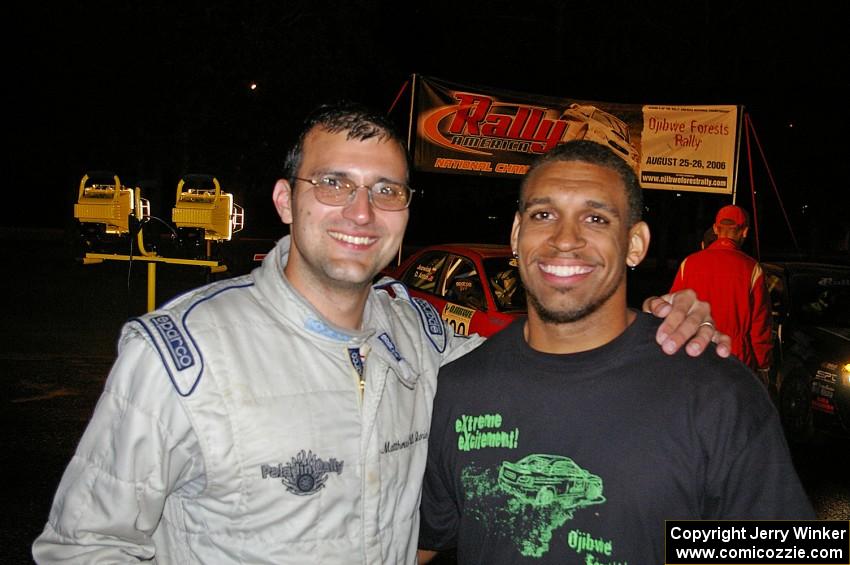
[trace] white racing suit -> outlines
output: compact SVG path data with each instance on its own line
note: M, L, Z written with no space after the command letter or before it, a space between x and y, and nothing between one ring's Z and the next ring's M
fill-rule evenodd
M415 563L420 493L438 367L479 345L481 338L464 339L447 332L437 312L425 302L410 298L401 283L384 281L369 294L361 330L354 332L331 325L282 276L289 248L289 237L282 239L257 270L246 276L218 282L184 295L162 309L128 322L123 331L119 354L90 423L60 483L45 530L32 546L36 562L113 563L150 559L157 563L250 564Z

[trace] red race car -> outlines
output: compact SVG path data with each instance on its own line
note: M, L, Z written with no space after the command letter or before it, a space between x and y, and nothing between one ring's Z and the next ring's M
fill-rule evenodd
M442 317L457 334L464 335L475 333L487 337L503 329L515 319L526 315L525 292L520 279L516 261L512 256L510 247L505 245L479 244L444 244L425 247L417 251L404 260L400 266L387 268L382 274L398 279L408 287L411 295L427 300L440 312Z

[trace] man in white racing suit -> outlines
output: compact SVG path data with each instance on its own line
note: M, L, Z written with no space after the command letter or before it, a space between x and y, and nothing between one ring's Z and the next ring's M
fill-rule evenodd
M451 335L429 304L410 298L402 285L386 280L374 286L371 280L397 253L407 221L411 192L404 146L386 118L351 105L321 107L309 120L287 160L287 178L277 182L273 198L279 215L292 229L253 274L209 285L176 299L162 309L128 322L123 331L118 357L90 423L60 483L45 530L32 546L37 563L109 563L148 560L158 563L315 563L415 563L418 509L438 366L474 348L482 340ZM701 351L715 332L704 325L705 304L690 309L692 294L677 303L666 332L678 346L698 328L696 345ZM659 300L654 309L670 310Z
M403 488L420 483L424 468L431 407L439 364L476 346L478 338L464 339L446 333L436 311L426 303L411 301L401 284L369 292L360 331L338 327L318 313L281 274L290 244L285 237L253 274L212 285L174 301L169 307L131 322L124 328L120 353L94 417L60 486L57 508L34 553L39 560L111 561L114 556L156 558L157 563L411 563L418 520L419 488Z

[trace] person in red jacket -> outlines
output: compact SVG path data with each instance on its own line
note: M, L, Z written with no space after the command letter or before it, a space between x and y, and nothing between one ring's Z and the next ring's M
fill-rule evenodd
M700 299L710 303L717 329L730 335L732 339L732 353L759 374L762 381L766 384L771 361L772 344L770 304L762 270L759 263L739 249L747 236L749 227L748 215L742 208L729 204L718 211L713 229L718 239L706 248L687 257L681 264L671 288L671 292L685 288L694 289Z

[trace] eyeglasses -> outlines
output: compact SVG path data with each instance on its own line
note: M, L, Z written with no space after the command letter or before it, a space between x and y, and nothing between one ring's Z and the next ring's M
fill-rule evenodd
M370 185L359 185L345 177L330 175L315 178L309 178L293 177L294 179L313 184L315 197L321 203L332 206L343 206L352 202L358 189L366 187L369 201L379 209L387 211L400 211L408 207L415 191L407 185L392 182L380 181Z

